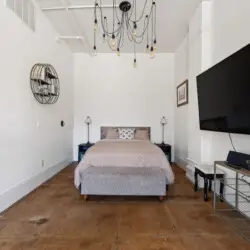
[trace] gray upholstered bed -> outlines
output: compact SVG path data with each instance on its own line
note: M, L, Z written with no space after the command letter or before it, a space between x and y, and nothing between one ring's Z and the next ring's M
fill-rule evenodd
M111 127L101 127L101 140L88 150L84 157L75 170L75 186L80 189L80 193L86 197L89 195L144 195L164 197L166 192L166 185L172 184L174 180L174 176L170 164L162 151L150 141L150 127L133 127L133 131L144 130L148 135L148 140L136 139L131 140L111 139L106 139L108 129ZM118 127L112 127L114 130L118 129Z

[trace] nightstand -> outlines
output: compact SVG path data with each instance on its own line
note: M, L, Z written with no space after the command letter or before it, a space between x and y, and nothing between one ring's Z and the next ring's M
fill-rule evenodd
M171 145L163 143L155 143L155 145L159 147L164 152L167 157L169 162L171 163L172 162L171 159Z
M91 143L87 142L89 143L83 143L79 145L78 146L78 162L80 162L87 150L95 144Z

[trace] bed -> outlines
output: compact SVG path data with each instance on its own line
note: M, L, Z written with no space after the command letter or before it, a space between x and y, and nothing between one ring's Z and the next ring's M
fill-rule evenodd
M74 184L86 201L88 195L122 195L145 196L158 196L162 201L166 193L166 187L174 182L174 175L170 165L164 153L155 145L150 140L150 127L101 127L101 140L89 149L82 160L75 169ZM134 139L120 139L113 136L107 137L108 131L112 130L115 131L125 129L133 131L139 135L143 131L147 133L148 139L138 137Z

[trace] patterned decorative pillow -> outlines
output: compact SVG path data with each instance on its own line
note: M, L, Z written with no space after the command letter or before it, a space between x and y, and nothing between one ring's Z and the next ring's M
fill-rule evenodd
M119 135L119 139L128 140L133 140L134 138L134 129L132 128L120 128L118 129Z

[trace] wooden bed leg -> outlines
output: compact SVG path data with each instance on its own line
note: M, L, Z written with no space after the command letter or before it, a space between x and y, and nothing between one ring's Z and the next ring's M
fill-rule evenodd
M88 195L85 195L79 194L79 200L84 200L86 202L88 199Z
M83 198L86 203L88 199L88 195L84 195Z
M164 201L165 197L163 196L159 196L159 201L162 202Z

